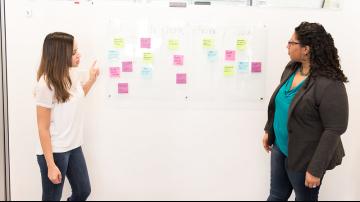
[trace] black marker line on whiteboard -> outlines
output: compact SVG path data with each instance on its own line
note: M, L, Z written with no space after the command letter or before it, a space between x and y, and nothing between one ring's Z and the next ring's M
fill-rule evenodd
M211 2L199 2L197 1L193 4L196 5L211 5Z

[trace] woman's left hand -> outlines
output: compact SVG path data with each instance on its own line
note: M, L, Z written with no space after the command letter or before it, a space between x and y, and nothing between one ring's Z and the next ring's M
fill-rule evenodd
M320 186L320 183L321 179L313 176L308 172L306 172L306 177L305 186L311 189L316 188Z
M100 68L95 68L95 66L97 62L97 59L93 64L90 70L90 78L89 80L93 83L95 83L96 82L97 78L100 74Z

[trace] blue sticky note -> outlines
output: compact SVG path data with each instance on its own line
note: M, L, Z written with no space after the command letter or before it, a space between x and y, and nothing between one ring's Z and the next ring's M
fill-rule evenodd
M152 78L152 68L142 67L141 72L141 77L144 78Z
M239 62L239 72L244 73L248 73L249 71L249 62Z
M111 60L119 60L119 51L113 50L109 50L108 55L108 59Z
M218 51L215 51L209 50L207 53L208 60L211 61L217 61L218 59Z

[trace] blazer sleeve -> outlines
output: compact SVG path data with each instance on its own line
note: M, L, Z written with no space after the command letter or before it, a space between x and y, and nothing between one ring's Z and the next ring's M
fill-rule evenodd
M269 119L266 123L264 130L266 134L267 133L268 133L270 129L269 126ZM290 65L292 61L290 61L285 69L282 74L280 81L280 84L282 82L283 78L288 66Z
M266 135L267 134L269 133L268 124L269 121L267 121L267 122L264 129Z
M320 100L319 113L323 124L324 130L316 151L308 167L307 171L312 175L316 177L321 178L325 172L329 164L332 159L336 149L340 141L340 136L346 132L348 126L349 112L348 98L345 86L343 82L339 81L333 81L326 87Z

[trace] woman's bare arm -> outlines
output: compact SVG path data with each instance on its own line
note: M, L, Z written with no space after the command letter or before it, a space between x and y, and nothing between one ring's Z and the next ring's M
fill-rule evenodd
M62 179L61 173L56 165L54 161L52 146L51 142L50 129L51 113L51 109L46 108L38 106L37 107L37 113L38 127L40 140L44 155L47 163L48 169L48 176L51 181L55 184L60 184Z
M90 78L88 82L83 86L83 90L85 94L85 96L86 96L92 87L95 82L96 82L97 78L100 74L100 72L99 68L95 68L96 62L98 61L95 61L92 66L90 70Z

